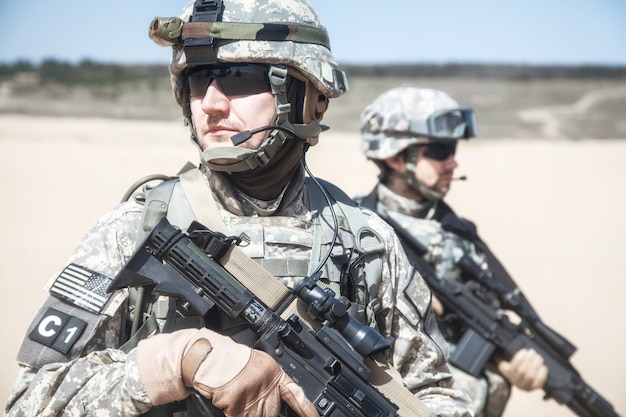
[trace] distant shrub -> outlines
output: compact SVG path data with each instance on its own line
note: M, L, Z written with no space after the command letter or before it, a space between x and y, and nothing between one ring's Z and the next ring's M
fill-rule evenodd
M12 64L0 64L0 80L13 79L23 73L36 73L40 84L57 84L69 86L75 85L93 87L118 84L139 81L149 81L159 79L168 78L167 67L162 65L130 65L108 64L99 63L91 60L84 60L77 64L70 63L53 59L48 59L36 66L27 61L19 61Z

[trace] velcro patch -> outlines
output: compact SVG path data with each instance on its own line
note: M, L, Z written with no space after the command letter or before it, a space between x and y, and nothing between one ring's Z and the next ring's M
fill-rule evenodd
M110 297L106 291L113 279L101 274L76 264L69 264L56 278L50 289L50 293L76 306L93 313L99 314Z
M69 351L78 339L87 325L85 321L69 315L49 307L43 316L29 334L29 338L51 348L65 354Z

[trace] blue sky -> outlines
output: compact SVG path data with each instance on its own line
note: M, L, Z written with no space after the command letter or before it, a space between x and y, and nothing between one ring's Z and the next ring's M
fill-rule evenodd
M343 0L310 0L329 31L333 51L339 63L493 63L539 65L562 64L567 65L590 64L626 66L626 0L464 0L407 0L403 1ZM154 44L147 38L148 25L153 16L176 16L186 1L164 0L109 0L100 2L84 0L0 0L0 62L12 62L21 57L36 62L47 57L74 62L87 58L102 62L127 63L168 63L169 51Z

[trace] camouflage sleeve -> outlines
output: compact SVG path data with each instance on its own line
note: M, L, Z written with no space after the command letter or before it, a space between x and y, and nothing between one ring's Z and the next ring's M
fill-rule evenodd
M140 381L133 350L128 354L118 349L125 315L126 290L111 295L98 314L84 310L79 303L60 299L52 295L45 301L28 331L18 355L20 370L5 409L5 415L9 417L43 415L66 416L134 416L142 414L152 407ZM141 207L133 203L124 203L108 213L96 222L85 235L70 258L70 262L113 278L134 251L136 234L141 216ZM86 329L66 353L60 353L40 340L31 337L33 327L51 306L64 315L87 322ZM56 277L48 285L49 290Z
M384 238L386 247L386 258L383 263L383 280L380 286L378 297L382 304L382 314L378 315L379 324L384 334L394 338L392 359L394 367L399 371L406 386L432 410L443 417L471 416L471 401L467 393L453 388L453 379L447 366L448 346L437 325L430 306L431 294L424 280L411 265L395 233L383 220L368 210L364 210L370 217L370 226Z
M6 417L30 417L38 415L71 416L75 417L84 416L110 417L123 416L131 417L140 415L149 410L152 406L140 381L135 356L135 349L127 355L122 351L113 349L94 352L69 362L48 364L39 369L22 367L5 411Z
M142 214L142 206L132 202L127 202L119 205L100 218L87 232L79 243L68 261L86 267L103 274L114 277L131 256L136 246L137 233Z

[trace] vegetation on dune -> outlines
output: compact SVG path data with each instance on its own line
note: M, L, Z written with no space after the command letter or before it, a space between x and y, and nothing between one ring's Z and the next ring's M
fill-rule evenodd
M344 65L340 67L352 77L415 78L427 77L495 79L506 80L556 79L605 79L622 80L626 79L626 67L614 66L595 66L591 65L569 66L545 65L541 66L481 64L451 64L397 64L375 65ZM11 63L0 63L0 81L8 80L20 75L29 74L36 74L41 84L56 83L68 85L80 85L97 86L129 82L157 80L167 78L167 67L163 65L123 65L100 63L90 60L84 60L75 64L48 58L38 65L22 60Z
M483 138L522 137L557 138L626 138L626 124L621 115L626 114L626 67L582 66L529 66L469 64L391 64L387 65L341 65L349 77L350 93L332 101L324 120L335 131L358 132L359 115L364 106L385 90L405 83L446 91L463 105L471 106L476 110L479 123L479 134ZM180 120L180 110L172 98L169 76L165 65L121 65L100 63L88 60L75 64L49 59L37 65L24 61L0 64L0 113L20 113L41 115Z

